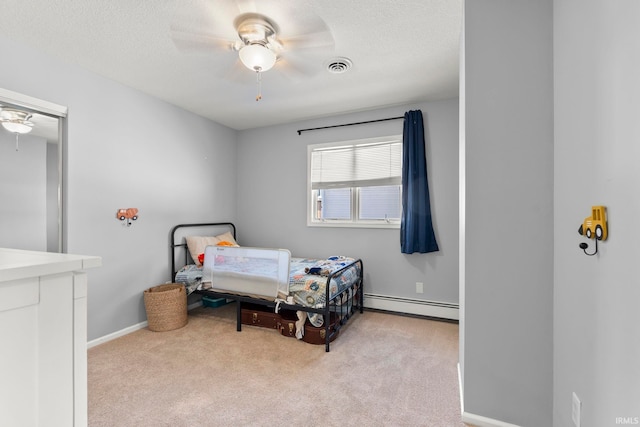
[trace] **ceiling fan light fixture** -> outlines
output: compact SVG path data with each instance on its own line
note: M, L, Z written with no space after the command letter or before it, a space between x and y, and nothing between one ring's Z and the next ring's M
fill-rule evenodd
M31 114L23 111L8 109L3 109L0 113L0 121L2 124L3 128L10 132L18 134L25 134L32 131L34 124L29 121Z
M5 122L3 122L2 125L6 130L13 133L24 134L31 132L32 128L33 127L23 123Z
M239 54L240 59L245 66L252 71L261 72L267 71L275 65L277 58L276 54L273 51L259 43L252 44L246 45L240 49Z

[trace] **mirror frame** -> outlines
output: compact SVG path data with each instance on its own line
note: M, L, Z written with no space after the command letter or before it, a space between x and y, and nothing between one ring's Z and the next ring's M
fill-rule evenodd
M58 230L58 248L57 252L62 253L66 251L66 246L64 216L65 212L64 205L65 201L64 196L65 172L64 168L65 164L66 146L65 134L66 124L66 119L68 111L67 107L32 97L23 94L0 88L0 103L5 103L28 110L35 113L46 115L59 119L58 126L58 186L57 184L58 204L57 226Z

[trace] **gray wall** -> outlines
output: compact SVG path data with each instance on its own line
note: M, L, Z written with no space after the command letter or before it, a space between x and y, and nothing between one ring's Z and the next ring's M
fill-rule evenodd
M582 400L582 427L618 426L616 418L631 418L631 423L638 424L640 415L640 286L638 276L638 219L640 215L640 169L637 164L640 157L640 128L637 121L640 108L640 25L640 3L634 0L561 0L554 3L555 148L555 204L554 398L554 426L572 426L571 417L572 391ZM585 217L589 216L591 205L604 204L608 209L609 238L598 245L598 255L589 258L577 247L580 242L589 242L589 252L594 250L594 243L578 235L577 230Z
M66 210L67 252L101 256L104 267L90 271L88 307L88 339L95 339L146 320L143 302L143 291L149 287L166 282L169 278L169 229L178 223L233 219L236 211L236 132L114 82L62 62L0 37L0 55L11 59L11 66L0 67L0 83L3 88L68 107L68 141L66 165ZM140 219L128 228L115 219L116 209L134 207L140 208Z
M238 138L238 203L237 222L240 242L245 245L288 248L294 255L308 257L324 257L334 255L347 255L362 258L364 264L366 293L458 303L458 100L454 99L419 104L415 104L277 126L241 131ZM309 132L298 135L295 130L400 116L410 109L421 109L425 121L429 182L434 229L441 251L429 254L400 254L399 229L318 228L306 226L307 148L309 144L402 134L403 121L399 120ZM416 294L416 282L424 282L424 294Z
M19 150L16 151L15 135L7 132L4 128L0 128L0 195L1 199L0 208L0 247L10 247L18 249L38 250L45 251L47 247L47 142L42 138L28 134L20 135L19 140Z
M58 142L53 142L47 141L46 146L46 213L47 219L46 223L47 241L47 246L46 251L51 252L60 252L60 229L59 206L59 200L60 196L59 192L60 174L59 165L60 155Z
M524 426L548 426L552 424L553 244L553 142L552 23L552 0L472 0L465 3L465 180L464 343L464 410L469 413Z

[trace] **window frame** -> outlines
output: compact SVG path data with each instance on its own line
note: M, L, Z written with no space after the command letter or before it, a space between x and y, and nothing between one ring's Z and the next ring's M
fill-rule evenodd
M390 141L402 143L402 135L392 135L388 136L354 140L340 141L326 143L310 144L307 147L307 227L356 228L370 228L399 229L400 227L402 212L399 219L395 219L363 220L359 219L360 213L360 198L359 189L364 187L344 187L351 188L351 215L352 219L348 220L328 219L315 219L315 212L317 208L316 200L313 196L315 191L320 191L312 189L312 153L316 150L344 146L364 145L380 143ZM402 198L402 186L400 183L400 198ZM402 154L399 159L402 161Z

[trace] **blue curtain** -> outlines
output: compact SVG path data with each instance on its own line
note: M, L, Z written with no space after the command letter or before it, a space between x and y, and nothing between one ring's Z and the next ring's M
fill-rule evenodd
M403 142L402 199L403 212L401 222L401 252L409 254L414 253L427 253L439 250L435 237L432 224L426 162L423 118L421 110L413 110L405 113L404 118Z

